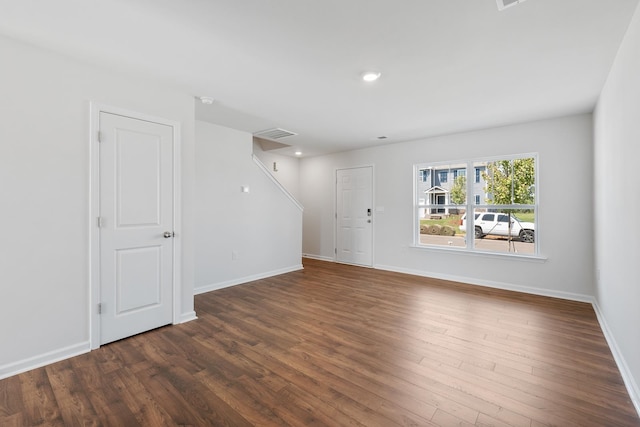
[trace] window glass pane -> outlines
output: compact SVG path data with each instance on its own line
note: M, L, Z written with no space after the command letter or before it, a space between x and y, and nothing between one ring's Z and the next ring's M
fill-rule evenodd
M466 163L447 165L437 165L417 168L418 172L416 200L425 198L427 205L464 205L467 203L466 196ZM440 210L436 212L448 214L449 210L445 208L439 208ZM457 171L457 177L453 179L454 171Z
M466 175L466 169L454 169L453 172L454 176L454 180L461 176L465 177Z
M465 214L465 209L458 206L450 205L444 205L440 206L432 206L429 208L423 208L418 220L419 222L419 244L425 245L466 248L465 233L460 230L460 217Z
M521 158L500 160L485 162L476 162L474 166L476 170L480 170L480 182L474 184L474 193L478 185L482 187L482 191L486 196L485 204L506 205L514 204L535 205L535 160L532 156L527 158Z
M479 209L475 209L476 217L473 224L474 236L474 245L475 249L484 251L493 252L528 254L535 254L535 214L533 210L507 209L503 209L499 212L493 213L484 213Z
M419 223L417 227L419 231L419 244L465 248L466 244L459 228L460 218L464 213L466 208L466 163L458 163L454 164L436 164L425 167L419 167L418 170L427 172L419 172L420 176L427 175L427 181L418 180L416 199L419 203L417 214Z

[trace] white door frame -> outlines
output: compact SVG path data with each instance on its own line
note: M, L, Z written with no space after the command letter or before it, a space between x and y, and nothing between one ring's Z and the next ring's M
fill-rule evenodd
M343 170L366 168L371 168L371 189L372 217L373 225L371 231L371 265L359 265L365 267L375 267L375 228L376 220L375 197L375 164L366 164L364 165L345 167L334 168L333 177L334 182L333 189L333 200L334 206L333 210L334 214L334 224L333 228L334 232L334 236L333 247L334 247L333 262L338 262L337 252L338 236L337 200L338 192L337 193L338 186L337 177L338 171Z
M173 297L172 318L172 324L180 323L180 316L182 303L181 260L182 249L181 228L181 187L180 183L181 171L181 126L179 122L165 119L106 105L90 102L89 145L89 178L90 201L88 222L89 230L89 322L90 346L92 350L100 347L100 333L101 319L97 309L100 302L100 233L97 221L100 214L100 164L98 135L100 123L99 117L101 112L119 115L169 126L173 128L173 228L175 235L173 242L173 264L172 293Z

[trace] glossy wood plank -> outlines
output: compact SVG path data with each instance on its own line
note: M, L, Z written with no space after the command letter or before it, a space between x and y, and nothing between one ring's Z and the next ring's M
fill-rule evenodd
M196 296L197 320L181 325L166 327L107 345L95 351L0 381L0 426L73 426L80 425L167 426L183 425L202 426L466 426L525 427L556 426L640 426L639 421L591 306L587 304L306 259L304 270Z

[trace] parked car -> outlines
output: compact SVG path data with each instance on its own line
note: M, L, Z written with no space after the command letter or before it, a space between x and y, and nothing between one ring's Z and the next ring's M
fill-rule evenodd
M509 214L501 212L474 212L474 234L475 238L482 238L488 235L507 236L517 237L524 242L533 243L535 240L535 224L530 222L521 221L514 213L510 214L511 224L511 233L509 233ZM460 220L459 230L466 231L466 213Z

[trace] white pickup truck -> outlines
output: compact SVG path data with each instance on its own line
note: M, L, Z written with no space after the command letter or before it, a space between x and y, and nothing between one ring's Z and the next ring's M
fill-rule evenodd
M510 215L510 222L508 213L498 212L475 212L474 233L475 238L482 238L488 235L492 235L517 237L524 242L533 243L535 240L535 223L522 221L513 214ZM466 213L460 220L459 230L466 231Z

